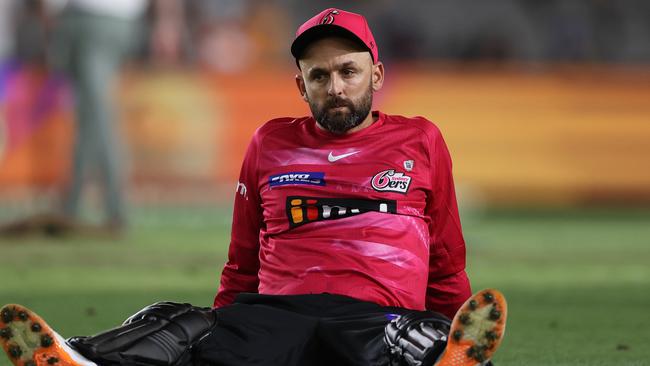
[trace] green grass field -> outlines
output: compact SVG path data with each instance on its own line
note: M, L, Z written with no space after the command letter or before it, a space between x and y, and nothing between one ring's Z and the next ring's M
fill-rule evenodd
M553 212L493 211L463 216L465 233L468 246L468 271L475 289L494 287L501 289L509 300L508 330L502 347L494 359L497 366L514 365L650 365L650 215L650 211L617 211L591 210ZM229 210L170 209L140 210L134 213L134 225L128 236L118 241L108 241L83 239L55 240L35 237L21 240L0 239L0 303L19 302L32 308L65 336L88 334L117 325L127 316L148 304L160 300L186 301L206 306L211 304L225 256L229 234ZM0 355L0 366L10 365L8 359Z

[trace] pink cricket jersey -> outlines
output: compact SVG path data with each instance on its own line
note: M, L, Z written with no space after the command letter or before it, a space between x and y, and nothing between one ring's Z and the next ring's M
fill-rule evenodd
M284 295L323 293L340 294L379 304L419 310L428 309L452 316L471 293L465 270L465 248L453 185L451 160L440 131L434 124L422 117L409 118L373 112L377 122L357 132L341 136L320 129L312 117L274 119L257 129L244 159L236 194L228 261L222 273L221 284L214 302L215 308L230 304L239 292Z

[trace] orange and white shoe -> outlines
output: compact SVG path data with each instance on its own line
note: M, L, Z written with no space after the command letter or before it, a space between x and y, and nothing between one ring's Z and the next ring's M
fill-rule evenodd
M504 335L507 315L507 303L502 293L494 289L486 289L476 293L465 302L456 314L452 322L447 345L444 352L434 366L475 366L484 364L490 359L499 346Z
M96 366L96 364L88 360L67 345L64 339L49 327L46 322L32 311L20 305L10 304L0 308L0 343L9 358L15 366Z

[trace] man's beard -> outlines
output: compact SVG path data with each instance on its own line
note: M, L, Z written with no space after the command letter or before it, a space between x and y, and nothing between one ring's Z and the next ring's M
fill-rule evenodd
M362 123L371 111L373 96L372 88L368 88L368 90L356 103L352 100L335 97L328 98L322 107L320 107L310 99L309 104L312 113L317 122L325 129L334 134L341 135ZM330 111L330 108L341 107L346 106L350 111Z

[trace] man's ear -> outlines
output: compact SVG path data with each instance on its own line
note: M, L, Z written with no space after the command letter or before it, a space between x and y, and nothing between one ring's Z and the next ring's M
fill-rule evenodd
M379 91L382 87L384 80L384 66L382 62L377 62L376 64L372 65L372 88L374 92Z
M306 87L304 81L304 80L301 74L296 74L295 77L296 84L299 91L303 100L308 103L308 99L306 91Z

